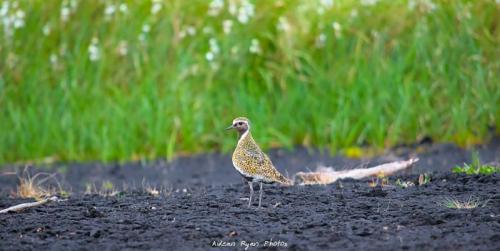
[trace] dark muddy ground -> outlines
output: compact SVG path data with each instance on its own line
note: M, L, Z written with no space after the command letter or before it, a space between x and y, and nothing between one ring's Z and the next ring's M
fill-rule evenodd
M389 186L372 188L368 184L370 180L346 180L325 186L296 186L287 188L269 185L265 187L262 209L246 207L248 190L232 166L229 155L212 154L181 158L169 163L163 161L140 163L105 165L93 163L57 165L48 170L60 172L56 177L67 190L71 188L73 193L66 201L54 203L16 213L0 214L0 250L39 249L109 249L113 250L132 249L163 249L202 250L234 245L238 249L273 246L277 249L307 250L330 249L363 250L440 250L447 249L470 250L500 250L500 176L463 176L450 173L452 166L472 160L470 152L451 145L427 145L417 151L407 147L393 150L381 157L364 160L353 160L299 148L293 151L275 150L270 154L277 167L291 176L298 171L314 170L318 165L332 166L337 169L364 167L417 155L420 159L416 167L390 178ZM11 175L0 175L0 209L29 200L11 198L10 193L15 189L17 178ZM500 161L500 145L498 139L489 144L476 148L483 163ZM394 185L396 179L416 182L419 173L431 173L431 183L404 188ZM480 203L475 209L448 209L445 204L450 199L461 201L473 200ZM124 190L111 196L83 193L88 186L102 191L102 183L113 184L113 189ZM159 196L150 195L143 189L155 186L163 189ZM18 170L22 167L6 166L3 171Z

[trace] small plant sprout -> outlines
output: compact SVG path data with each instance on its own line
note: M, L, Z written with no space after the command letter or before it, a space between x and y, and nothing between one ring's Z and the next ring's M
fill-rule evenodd
M144 191L149 194L153 196L157 196L161 194L160 190L155 186L153 186L148 183L147 183L145 179L143 179L142 182L142 187L143 191Z
M421 186L427 184L431 181L431 178L429 174L425 173L424 174L420 174L418 180L418 185Z
M387 176L386 176L384 172L380 172L375 176L377 177L372 177L372 181L369 184L370 187L375 187L378 185L382 186L380 187L385 187L389 185L389 181Z
M102 188L104 190L112 190L114 187L113 183L110 181L105 181L104 183L103 181Z
M105 196L114 196L120 193L115 189L115 187L111 181L107 180L103 182L101 186L101 190L99 193L100 195Z
M464 163L464 166L456 166L451 170L455 173L461 173L469 175L479 175L477 174L486 175L490 175L496 173L500 173L500 167L492 165L485 165L481 164L479 157L479 155L477 152L473 152L472 155L472 162L473 163L469 164Z
M159 190L155 187L147 187L146 189L147 193L153 196L158 196L160 194Z
M89 195L95 193L96 193L97 189L95 185L96 184L86 183L85 184L85 190L84 194Z
M372 177L371 180L372 181L368 183L369 187L373 187L372 188L377 186L377 184L378 184L376 179L374 178L376 177Z
M32 176L29 172L27 167L22 171L22 175L18 177L19 183L17 187L16 196L22 198L33 198L39 200L46 198L58 193L62 193L67 195L67 192L64 192L59 182L56 179L55 182L59 188L59 192L54 187L44 186L50 179L54 179L55 174L43 173L38 173Z
M395 183L395 185L400 187L402 188L406 188L411 187L415 185L413 182L409 181L402 181L401 179L397 179Z
M483 207L486 206L487 201L486 201L482 203L478 198L474 198L472 195L471 197L465 201L461 201L455 198L445 198L440 204L445 207L453 209L471 209L479 207Z

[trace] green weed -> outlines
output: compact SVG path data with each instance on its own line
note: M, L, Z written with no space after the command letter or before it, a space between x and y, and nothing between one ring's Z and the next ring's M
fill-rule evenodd
M395 185L402 188L406 188L411 187L415 185L414 182L410 181L402 181L402 180L398 178L395 182Z
M479 207L483 207L487 205L488 200L483 202L479 199L472 196L467 200L465 201L461 201L457 199L453 198L445 198L440 204L445 207L453 209L473 209Z
M431 177L430 174L424 173L425 174L420 174L418 180L418 185L421 186L427 184L431 181Z
M134 1L130 0L114 1L23 1L3 0L1 6L0 28L0 163L80 160L132 160L175 157L180 154L213 151L230 151L237 140L223 130L234 117L246 116L251 119L255 137L263 148L298 145L327 147L333 152L363 145L385 148L401 143L413 142L425 135L437 141L452 141L461 145L476 144L488 139L488 126L499 128L500 68L498 4L494 0L422 1L334 1L333 6L326 1L223 1L223 7L208 1Z
M451 170L455 173L461 173L469 175L475 175L479 174L484 175L490 175L496 173L500 173L500 167L491 165L485 165L481 164L479 157L477 152L474 152L472 156L472 162L473 163L469 164L464 163L464 166L456 166Z

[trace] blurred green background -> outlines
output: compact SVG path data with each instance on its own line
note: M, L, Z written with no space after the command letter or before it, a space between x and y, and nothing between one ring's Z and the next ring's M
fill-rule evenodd
M499 129L500 67L500 0L455 1L415 0L402 1L388 0L255 1L237 0L192 1L174 0L156 1L1 0L0 10L0 162L67 160L135 160L145 158L171 158L180 154L215 151L229 151L236 145L236 136L223 130L234 117L247 116L252 120L254 137L265 148L300 144L330 149L332 153L353 146L370 145L379 148L418 141L427 135L438 141L450 141L462 145L481 143L491 137L489 127Z

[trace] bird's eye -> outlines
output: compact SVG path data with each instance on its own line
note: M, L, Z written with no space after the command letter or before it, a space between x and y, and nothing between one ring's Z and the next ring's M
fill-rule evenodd
M238 125L241 125L239 126L243 125L243 122L238 122Z

